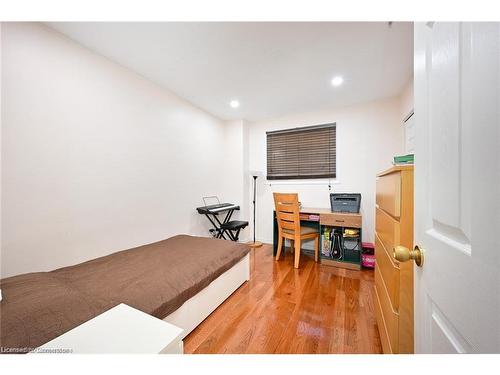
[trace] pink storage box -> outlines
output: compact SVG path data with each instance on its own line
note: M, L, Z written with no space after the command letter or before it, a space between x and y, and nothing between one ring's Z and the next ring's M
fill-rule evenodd
M362 266L368 268L374 268L376 263L375 256L374 254L362 254Z
M374 268L376 262L374 252L375 252L375 248L374 244L365 242L364 243L363 241L362 246L363 251L361 255L361 263L363 267L370 268Z

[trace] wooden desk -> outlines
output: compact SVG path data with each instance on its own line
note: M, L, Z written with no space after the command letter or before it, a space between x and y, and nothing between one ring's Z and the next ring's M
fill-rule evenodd
M320 262L326 264L349 269L361 269L361 246L362 224L362 218L361 214L343 213L332 213L330 208L314 208L302 207L300 211L301 226L306 226L314 228L320 233ZM323 254L323 250L325 238L324 233L326 228L333 228L348 229L359 229L359 239L358 250L349 250L346 259L342 260L334 260ZM276 256L278 239L278 230L275 212L273 210L273 254Z

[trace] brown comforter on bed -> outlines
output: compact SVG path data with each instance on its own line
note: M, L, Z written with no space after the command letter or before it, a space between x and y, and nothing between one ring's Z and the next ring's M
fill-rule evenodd
M162 241L132 249L119 252L83 263L49 272L29 273L0 280L3 298L0 304L0 348L22 348L21 352L28 351L49 341L122 302L161 319L167 316L233 266L249 252L248 246L228 241L180 235Z

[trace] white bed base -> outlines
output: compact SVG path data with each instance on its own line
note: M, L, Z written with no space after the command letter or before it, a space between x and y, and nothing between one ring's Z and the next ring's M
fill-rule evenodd
M163 320L185 330L182 337L185 337L205 319L236 290L246 281L250 279L250 254L248 254L235 265L212 282L205 288L197 294L185 302L181 307L165 318Z

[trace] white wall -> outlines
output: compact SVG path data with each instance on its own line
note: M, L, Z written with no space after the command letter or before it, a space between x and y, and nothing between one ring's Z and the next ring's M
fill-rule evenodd
M7 23L2 26L2 202L2 277L74 264L109 253L160 240L179 233L207 235L207 219L195 212L204 195L224 194L233 189L222 178L226 170L218 168L226 157L224 149L226 126L218 120L136 74L88 50L40 24Z
M414 94L413 89L414 87L413 78L407 83L400 96L400 111L401 123L403 124L404 134L404 153L414 153L415 134L415 115L408 118L409 114L413 112L414 108Z
M414 88L413 77L405 86L400 96L400 116L402 121L413 111L414 107L414 91L413 93Z
M225 202L235 203L240 205L240 211L235 211L231 219L239 220L250 221L248 189L249 174L248 169L248 125L245 121L239 120L237 121L228 121L225 125L225 137L224 160L223 164L218 167L223 169L222 181L224 185L224 195L219 198ZM248 227L240 232L239 238L240 242L245 242L249 240L249 229Z
M272 220L273 201L272 192L297 192L304 207L330 207L329 196L330 192L353 192L362 194L361 212L363 216L363 240L374 242L375 192L375 177L377 173L391 166L392 157L402 152L403 146L403 131L400 115L400 97L328 111L292 115L282 118L253 123L249 128L249 169L266 171L266 131L337 122L337 179L333 181L331 191L328 187L328 180L319 180L271 182L261 178L258 189L257 238L265 242L272 242L273 229Z

